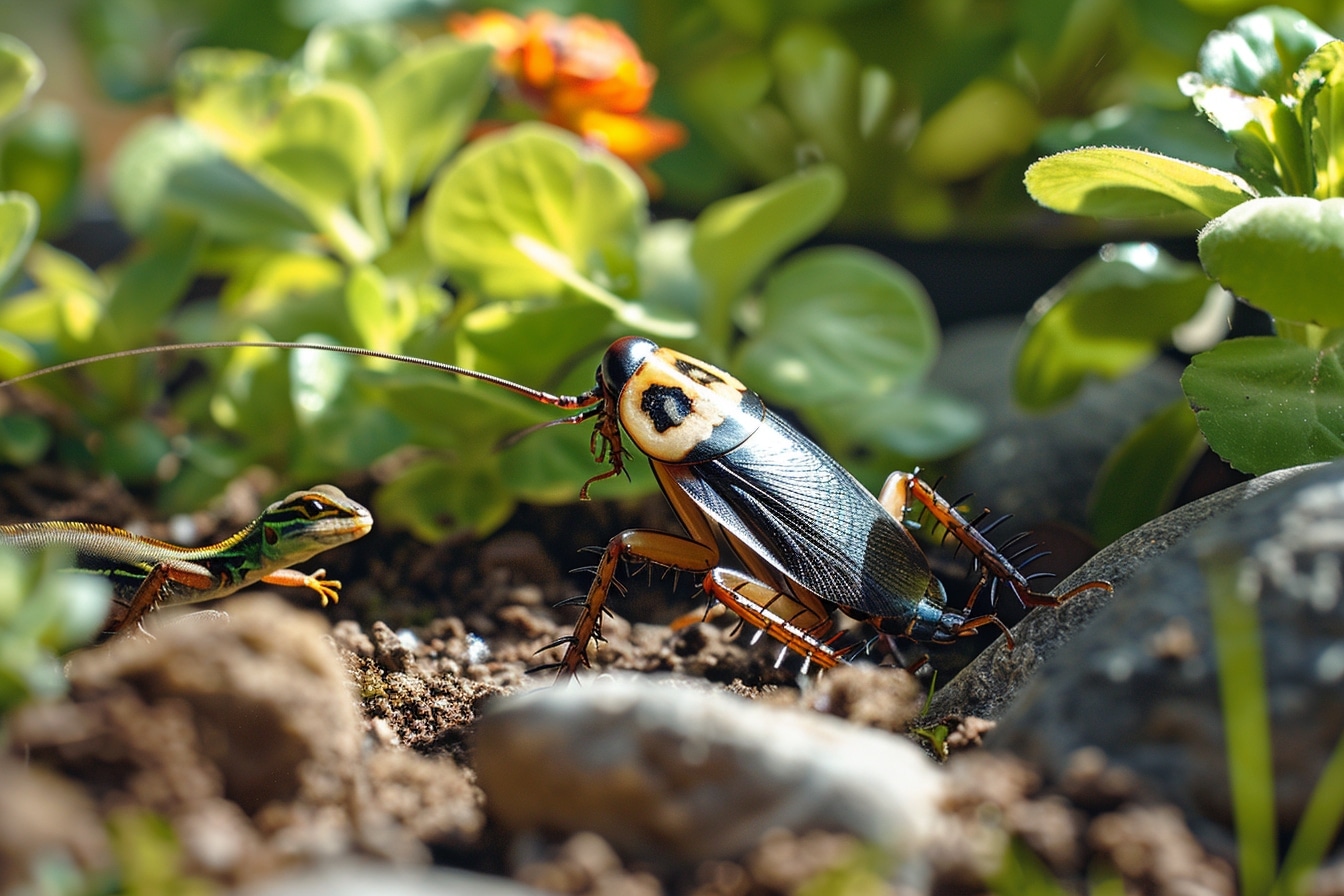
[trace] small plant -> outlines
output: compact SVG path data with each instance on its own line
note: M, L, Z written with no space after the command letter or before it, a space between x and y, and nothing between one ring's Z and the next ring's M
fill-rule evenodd
M618 335L642 334L734 371L775 406L791 409L874 488L890 469L955 451L978 433L974 412L922 385L939 345L936 322L923 288L902 268L872 253L844 246L810 249L782 262L784 254L822 229L841 205L846 182L834 165L816 165L704 209L695 220L650 221L647 189L635 171L611 153L553 125L528 121L469 140L491 96L497 47L443 35L423 39L387 23L318 27L292 61L246 51L195 49L181 56L175 81L176 117L150 121L129 137L114 162L111 198L137 243L127 259L96 271L38 241L24 258L25 283L0 301L0 327L14 342L4 372L158 342L232 338L332 341L431 357L549 389L588 388L601 350ZM159 486L169 508L199 507L242 470L260 463L306 483L373 466L383 483L373 507L381 523L406 526L428 540L462 529L485 533L505 520L518 500L571 501L594 470L587 434L563 427L538 433L501 452L500 440L545 418L530 403L455 378L325 355L241 350L175 364L151 377L137 361L110 362L83 376L36 381L71 410L75 422L54 435L60 457L112 470L129 483ZM552 83L551 99L571 110L602 87ZM604 483L604 498L654 489L643 465L632 465L633 484ZM220 299L179 306L190 282L214 277ZM637 116L634 102L619 99L596 118L611 126L615 109ZM615 41L607 27L588 24L584 39ZM628 40L611 49L630 64ZM592 120L585 106L567 125Z
M1176 406L1159 414L1112 458L1112 474L1123 471L1126 486L1150 491L1141 504L1154 509L1184 471L1182 462L1201 435L1217 454L1237 469L1253 474L1344 455L1344 305L1338 292L1344 277L1344 137L1339 118L1344 89L1344 44L1296 12L1267 6L1210 35L1199 54L1199 71L1182 77L1181 88L1236 147L1236 171L1220 170L1147 151L1112 147L1085 147L1038 160L1026 173L1027 189L1037 201L1057 211L1103 218L1177 214L1203 225L1197 240L1202 267L1217 284L1273 317L1275 335L1234 338L1194 356L1181 381L1190 412ZM1112 249L1113 256L1129 259L1125 289L1101 298L1085 284L1093 275L1084 271L1050 297L1028 322L1016 377L1017 397L1029 406L1044 406L1066 398L1087 375L1114 377L1143 362L1169 340L1172 326L1195 312L1202 294L1195 276L1149 249ZM1087 345L1090 350L1067 353L1037 351L1043 345ZM1124 519L1106 527L1111 537L1143 519ZM1132 263L1141 253L1152 257L1147 264Z

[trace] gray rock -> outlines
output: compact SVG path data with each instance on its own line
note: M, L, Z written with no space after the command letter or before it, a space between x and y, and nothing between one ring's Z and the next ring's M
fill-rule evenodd
M1263 476L1252 488L1214 496L1224 512L1179 540L1161 559L1124 572L1113 602L1051 660L1005 716L988 742L1039 763L1048 776L1060 777L1079 748L1100 747L1109 761L1135 771L1153 792L1181 806L1205 844L1230 854L1233 843L1224 738L1209 601L1235 599L1239 589L1257 604L1267 683L1278 821L1284 830L1292 830L1344 726L1344 463L1295 470L1266 490ZM1211 595L1209 574L1230 571L1237 586ZM1131 537L1119 550L1138 551L1142 545Z
M596 832L626 855L652 861L681 862L740 856L770 828L783 827L799 831L819 828L850 832L890 850L897 857L916 855L929 842L943 784L940 771L917 747L900 737L813 714L762 705L729 694L640 678L602 681L582 688L552 689L499 699L479 721L475 749L477 779L487 798L487 811L509 831Z
M1061 594L1091 579L1111 582L1115 592L1108 593L1099 589L1083 592L1057 608L1038 608L1011 629L1017 646L1010 651L1001 637L934 695L928 717L969 716L998 719L1021 690L1063 646L1094 624L1113 632L1114 624L1095 623L1094 618L1109 602L1128 603L1139 598L1143 585L1130 585L1130 579L1207 520L1240 507L1247 500L1314 468L1301 467L1265 475L1180 507L1118 539L1059 584L1052 593ZM1045 668L1067 675L1062 659Z
M234 891L235 896L367 896L372 893L390 896L518 896L541 896L541 891L506 878L490 876L455 869L386 864L369 861L343 860L314 866L274 877Z

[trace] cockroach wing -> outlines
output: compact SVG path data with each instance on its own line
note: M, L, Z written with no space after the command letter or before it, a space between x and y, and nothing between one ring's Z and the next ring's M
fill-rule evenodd
M765 423L740 446L716 458L688 465L665 465L666 472L708 516L766 560L784 576L829 601L879 617L904 618L925 594L931 577L928 563L912 537L854 477L819 447L777 416L767 411Z

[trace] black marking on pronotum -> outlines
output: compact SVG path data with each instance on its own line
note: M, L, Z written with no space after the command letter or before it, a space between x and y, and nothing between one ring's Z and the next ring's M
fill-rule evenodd
M649 417L658 433L663 433L682 424L694 411L693 402L682 388L655 383L645 388L641 400L641 408Z

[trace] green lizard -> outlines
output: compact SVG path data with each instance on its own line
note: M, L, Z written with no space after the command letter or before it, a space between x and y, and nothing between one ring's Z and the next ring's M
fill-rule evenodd
M146 612L163 606L192 603L223 597L258 581L281 586L310 588L320 596L323 605L338 599L339 581L325 579L325 569L308 575L288 568L328 549L359 538L371 531L372 518L368 510L331 485L319 485L294 493L266 508L256 520L234 535L218 543L196 548L186 548L103 525L72 522L46 522L0 525L0 541L29 554L55 544L74 552L74 568L106 576L112 582L114 598L105 629L116 633L139 623Z

